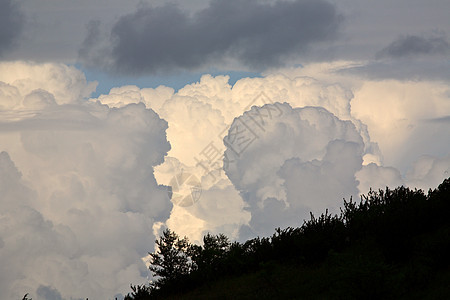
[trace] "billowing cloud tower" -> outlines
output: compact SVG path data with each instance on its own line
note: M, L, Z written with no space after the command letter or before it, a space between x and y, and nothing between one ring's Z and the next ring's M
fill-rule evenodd
M0 127L0 202L1 206L0 231L0 299L19 299L27 292L37 295L32 298L47 299L49 294L62 298L77 297L101 298L128 290L130 282L143 282L148 273L141 258L153 249L154 237L152 228L168 218L172 206L166 188L157 184L152 168L161 163L170 147L166 139L167 122L159 118L155 112L141 104L133 104L120 108L112 108L84 99L93 89L78 70L61 65L36 65L25 63L0 65L0 97L2 105Z

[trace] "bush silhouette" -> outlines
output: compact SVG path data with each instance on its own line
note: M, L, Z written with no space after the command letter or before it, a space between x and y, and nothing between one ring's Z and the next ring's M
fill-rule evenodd
M430 190L427 196L423 191L401 187L376 191L371 190L357 202L344 200L340 215L330 215L328 211L316 218L314 214L298 228L289 227L284 229L277 228L271 237L257 237L242 243L232 242L224 235L205 234L202 246L190 244L186 238L181 239L168 228L156 242L157 248L155 253L150 254L152 259L150 269L158 279L148 286L132 286L133 291L126 299L150 299L176 296L204 286L210 287L209 293L214 293L211 287L222 282L233 282L231 278L240 278L244 283L243 298L263 297L270 298L276 297L297 298L300 292L305 298L368 299L410 298L413 292L418 293L430 286L436 276L450 279L450 219L448 215L450 208L450 177L434 190ZM450 288L434 285L429 294L450 297ZM222 288L221 293L227 293L233 298L240 298L227 289ZM421 294L421 298L426 298L428 294ZM206 298L215 297L208 293ZM256 290L250 290L253 284Z

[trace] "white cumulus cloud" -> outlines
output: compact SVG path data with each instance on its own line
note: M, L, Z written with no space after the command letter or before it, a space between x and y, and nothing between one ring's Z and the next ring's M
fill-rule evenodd
M355 172L362 168L364 146L363 139L352 122L341 120L323 108L315 107L293 108L288 104L275 103L252 108L234 121L224 141L227 146L224 162L224 168L228 176L240 192L253 215L249 225L252 232L259 235L268 235L278 226L296 226L309 216L309 212L322 213L327 207L337 213L342 198L358 194Z
M167 123L142 103L113 108L86 99L94 87L87 82L83 74L74 68L55 64L37 65L19 62L0 65L1 72L0 101L2 105L0 127L0 173L1 215L0 237L1 277L0 298L18 299L28 292L35 299L44 299L49 295L65 298L104 298L128 292L130 283L146 282L147 271L142 259L154 246L153 225L167 220L172 206L166 187L159 186L153 174L153 167L160 164L171 147L166 138Z

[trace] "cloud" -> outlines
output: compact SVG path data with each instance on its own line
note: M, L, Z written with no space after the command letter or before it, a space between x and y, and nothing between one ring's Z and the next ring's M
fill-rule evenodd
M243 239L265 234L272 234L275 227L301 224L303 218L309 218L309 210L319 214L327 208L336 213L344 198L386 185L394 187L400 183L424 188L434 187L444 178L448 168L448 83L437 81L412 82L396 80L378 81L335 72L353 63L309 65L295 69L280 70L259 78L244 78L231 85L228 76L203 75L200 80L177 91L169 87L141 88L131 85L114 88L106 95L88 99L95 87L78 69L58 64L36 64L16 62L0 64L0 152L0 215L0 298L15 299L30 291L32 297L91 298L108 298L128 291L130 283L146 282L147 271L142 259L153 247L155 236L165 225L198 243L206 231L224 233L234 239ZM200 183L201 196L192 206L182 207L170 202L167 186L179 174L194 174ZM237 125L246 123L255 135L235 137L244 149L229 146ZM191 196L190 185L179 188ZM222 168L224 150L229 159Z
M7 103L1 108L0 139L0 216L0 277L0 299L18 299L28 292L33 299L105 298L128 292L130 283L146 283L148 273L142 259L154 246L153 227L168 219L172 205L166 188L156 182L153 168L162 163L170 147L166 137L167 123L142 103L113 108L86 99L93 86L86 82L83 74L74 68L56 64L37 65L18 62L0 64L0 79L0 103Z
M445 156L441 157L435 157L428 155L424 155L419 158L412 166L408 171L406 175L408 185L423 189L426 191L431 187L439 185L442 181L443 178L450 178L450 153Z
M42 214L31 206L37 194L24 184L21 174L6 152L0 152L0 183L1 203L2 210L0 228L0 237L2 241L0 275L2 279L0 285L2 298L15 299L28 292L34 292L33 281L41 276L48 280L48 274L39 264L47 264L47 268L56 268L56 263L73 267L72 274L86 268L82 263L76 266L71 258L75 256L78 251L76 239L72 231L66 226L56 226L50 221L45 219Z
M167 134L172 147L164 163L155 169L155 175L159 183L169 185L174 177L183 172L193 174L201 181L202 192L201 197L193 206L185 207L175 206L167 223L173 230L194 240L201 240L201 235L206 230L217 233L222 232L237 239L241 226L249 223L250 215L244 208L246 204L239 195L238 183L233 184L223 171L221 157L225 149L222 141L235 117L242 114L253 106L261 106L279 101L291 103L293 107L316 106L324 107L343 120L353 122L358 136L363 139L364 160L380 161L376 145L371 143L366 126L351 116L350 102L353 96L350 90L344 88L338 84L324 84L307 76L299 76L292 79L279 74L266 76L262 78L244 78L238 81L232 86L228 83L229 77L204 75L199 82L187 85L176 93L171 89L161 86L155 89L140 89L134 86L126 86L112 89L108 95L103 95L90 101L99 101L114 107L122 107L130 103L142 102L154 110L169 123ZM268 184L267 190L273 188ZM269 230L274 229L268 225Z
M403 174L419 156L426 153L435 156L446 155L449 150L443 141L449 136L448 124L440 122L429 122L424 120L444 117L450 109L447 94L448 84L444 82L421 81L417 82L392 80L366 81L355 91L355 97L352 101L352 108L353 116L368 126L372 140L377 142L383 154L385 165L397 167Z
M386 167L380 166L374 163L369 164L364 166L355 174L357 179L359 183L358 188L362 193L367 193L371 189L373 190L384 189L387 187L394 188L399 186L404 185L404 179L398 169L391 167Z
M428 37L415 35L408 35L404 36L399 37L385 48L380 51L377 55L380 57L389 57L398 58L411 56L430 55L439 55L446 54L450 53L450 45L445 37L439 36L432 36Z
M38 296L44 299L51 300L63 300L60 293L56 290L52 288L49 286L42 286L42 285L38 287L37 291L36 291Z
M114 89L108 94L92 100L119 107L132 103L142 102L154 110L169 123L168 138L172 147L165 162L156 168L155 175L159 183L168 185L174 176L184 171L196 175L202 186L201 198L191 207L175 207L167 223L172 229L199 241L204 230L222 232L237 238L241 227L241 233L256 234L258 226L269 233L278 222L301 222L301 212L307 218L309 208L319 213L329 206L340 204L340 198L367 192L369 188L395 187L399 184L410 184L405 177L407 171L423 153L427 153L434 157L444 157L448 153L446 121L432 122L428 120L445 118L448 107L448 85L439 81L423 81L415 82L396 80L371 80L339 72L356 62L340 62L336 64L316 64L294 69L283 69L269 73L261 78L242 78L233 85L228 84L228 77L204 75L199 82L187 85L177 92L164 86L153 89L140 89L134 86L126 86ZM287 102L295 109L307 106L324 108L342 122L350 122L362 142L357 142L362 148L360 153L350 156L357 167L349 168L348 177L343 177L342 188L325 174L332 174L321 158L315 165L300 155L301 162L288 161L282 170L291 170L282 179L280 174L273 175L276 180L264 182L258 197L264 196L263 203L278 209L280 214L270 213L255 206L250 210L241 211L249 204L242 192L246 177L230 179L221 170L222 162L217 160L225 149L222 141L235 117L241 115L255 105L260 106L277 102ZM288 215L289 211L287 204L278 200L286 197L280 185L283 180L290 181L290 177L309 182L293 170L302 170L316 175L310 177L327 183L336 194L348 194L341 196L327 196L337 202L318 201L306 203L308 198L315 199L313 185L295 183L304 190L304 199L296 201L305 205L294 214ZM278 153L281 146L291 143L287 141L274 141L270 149ZM325 155L326 143L318 148L312 147L311 152ZM271 158L278 169L292 156L288 155L284 160L277 162ZM272 221L262 219L265 213L273 217ZM253 227L244 228L251 216ZM305 141L299 148L309 147L310 141ZM344 173L335 160L331 164ZM321 134L310 135L313 141ZM352 160L341 158L351 166ZM279 135L292 137L292 132ZM351 147L345 148L344 153L350 152ZM245 162L249 163L252 158L251 154ZM221 214L232 217L220 218ZM363 163L358 162L362 156ZM211 161L213 154L217 156Z
M26 101L20 97L28 96L31 92L39 90L52 94L57 104L74 104L80 102L94 92L97 84L96 82L87 82L85 75L74 67L61 64L54 64L50 63L44 64L39 64L28 62L19 61L17 62L4 62L0 64L0 81L3 87L8 90L7 94L8 102L16 108L24 107L22 101ZM7 102L1 101L0 106ZM10 106L4 107L9 109L14 107Z
M298 0L294 1L277 1L271 4L259 2L255 0L236 1L212 0L207 7L190 15L173 4L156 7L146 6L141 7L134 13L121 17L113 27L111 33L111 44L105 46L98 55L93 55L97 49L94 45L99 39L98 24L92 23L88 28L88 34L79 53L86 64L106 66L119 73L139 74L181 69L192 70L213 65L231 59L252 69L259 70L282 64L283 60L289 56L305 51L310 45L335 38L343 17L336 11L335 6L325 1ZM97 63L98 59L107 56L107 62Z
M80 0L78 2L35 0L35 1L10 1L19 5L26 16L26 23L19 47L5 54L5 59L12 59L74 63L85 38L88 41L84 49L88 50L87 60L92 60L97 67L115 66L111 54L114 36L111 36L113 25L123 16L137 16L136 11L143 7L141 3L149 3L155 7L160 7L168 2L163 0L139 1L139 0L120 1L120 0ZM449 8L446 0L435 0L431 6L417 1L413 4L403 0L396 7L389 6L389 1L378 1L377 3L363 3L357 1L339 1L339 2L323 0L322 1L309 1L320 7L322 1L327 1L340 15L345 15L345 22L337 22L338 37L333 33L334 26L331 31L330 38L333 38L331 43L329 38L322 38L318 42L302 40L302 43L308 44L307 51L296 51L300 49L277 54L276 47L262 49L261 53L271 53L283 63L288 55L288 62L293 55L303 60L294 63L305 63L305 61L329 61L330 59L350 59L351 60L372 58L382 44L382 48L392 42L399 35L405 36L432 30L446 31L450 24L446 13ZM258 0L246 5L248 1L238 1L243 8L237 13L247 14L255 22L249 25L259 24L256 16L264 7L269 8L281 7L281 6L295 8L295 5L289 3L297 2L301 4L308 1ZM209 0L191 0L192 1L172 0L189 23L188 25L201 24L197 17L198 12L211 10L208 7L219 7L218 5L211 5ZM331 18L320 21L320 18L313 19L317 14L298 13L294 8L291 11L302 18L289 22L303 25L292 34L292 31L288 33L297 38L297 33L308 27L302 24L312 25L311 29L320 29L326 27L326 24L333 24L335 15L329 15ZM212 61L213 54L209 55L214 49L209 46L207 69L215 64L219 66L219 69L248 68L250 65L244 65L235 52L218 52L226 56L222 62ZM204 41L211 31L205 28L199 30L199 37L194 37L188 43L192 47L193 39ZM95 26L90 26L88 32L93 31L88 39L85 28L93 20L92 25L96 22L100 25L95 29ZM181 33L192 33L191 26L182 29L179 35L174 34L173 37L183 37ZM288 49L292 45L281 35L279 37L285 39L279 44ZM223 31L220 34L228 32L227 29L229 26L212 24ZM169 29L163 27L151 30L163 33L169 32ZM181 23L172 18L170 26L177 25L180 30ZM237 42L234 48L239 50L245 47ZM326 16L326 9L317 9L321 11L320 16ZM261 10L249 11L245 8L262 8ZM218 18L225 15L220 13L213 16ZM245 27L247 32L254 29L249 26ZM133 23L138 27L142 19ZM139 37L148 37L140 31ZM276 2L288 3L276 6ZM150 44L148 41L141 43L146 46ZM175 44L180 47L181 41ZM194 57L193 51L188 51ZM430 29L430 20L433 22ZM278 22L283 27L282 21ZM259 37L254 38L248 44ZM180 67L174 64L174 68ZM277 61L277 59L267 61Z
M366 126L371 141L377 143L381 160L372 160L379 165L396 167L403 176L409 167L423 154L439 157L446 156L449 150L448 145L444 145L448 132L448 125L445 121L450 109L449 94L449 77L442 76L438 79L425 78L421 80L386 78L368 78L358 73L349 73L340 71L360 65L365 65L369 62L354 62L344 61L340 62L312 64L303 68L285 69L277 71L289 78L297 78L303 76L310 76L318 79L322 84L337 83L353 92L350 102L350 114L355 125L357 120ZM347 119L334 110L327 108L341 119ZM368 155L364 161L370 162ZM394 70L396 65L391 66Z
M450 116L445 116L443 117L430 119L425 121L428 121L426 122L437 123L450 123Z
M78 57L83 60L88 62L92 65L98 65L102 64L101 56L96 55L94 51L91 51L91 48L95 47L103 38L101 30L101 22L98 20L91 20L86 26L87 35L86 35L80 48L78 51Z
M426 192L431 188L437 187L445 178L449 178L450 170L450 154L439 157L428 155L422 155L412 163L407 171L403 176L396 168L379 166L375 164L370 164L365 166L355 174L359 182L359 189L362 191L368 191L370 187L374 190L383 189L387 187L392 188L403 185L412 188L422 189Z
M402 81L447 81L450 76L450 62L433 57L417 59L412 57L408 57L404 59L391 61L381 60L370 61L361 63L355 65L347 66L339 70L337 72L347 75L363 77L364 79L373 80L379 80L392 79Z
M2 0L0 3L0 56L7 52L13 47L22 31L23 26L24 22L24 17L17 2L13 0Z
M288 104L275 103L253 108L234 120L224 140L226 147L224 162L224 170L245 201L252 216L249 226L256 235L268 235L278 226L296 226L309 217L309 211L320 213L327 208L337 213L341 198L358 194L355 172L362 168L364 143L362 138L351 121L342 121L323 108L315 107L293 108Z
M450 44L444 34L427 36L410 35L401 36L386 47L377 52L374 59L346 64L334 71L347 76L358 76L363 77L368 80L379 80L392 79L402 81L406 81L410 80L417 81L447 81L450 76L449 62L446 58L450 52Z

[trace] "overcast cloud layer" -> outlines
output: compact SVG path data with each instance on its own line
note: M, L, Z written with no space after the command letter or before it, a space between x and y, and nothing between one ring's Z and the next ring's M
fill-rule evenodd
M19 36L22 30L24 19L23 15L19 8L19 4L13 0L1 0L0 3L0 58L4 52L11 49Z
M412 56L425 55L444 55L450 53L450 46L448 42L445 37L439 36L435 36L427 37L412 35L408 35L406 36L401 36L379 52L378 56L390 56L396 58Z
M106 68L111 68L115 71L136 74L148 73L173 69L197 69L206 65L224 62L228 59L236 60L254 70L261 70L267 67L279 66L287 56L295 52L304 51L313 43L335 38L342 18L331 3L323 1L298 0L294 1L278 1L273 4L266 4L253 0L212 0L208 7L196 12L192 16L173 4L156 7L148 6L140 7L135 13L121 17L111 30L111 44L100 50L95 43L99 39L98 26L88 26L89 33L80 52L81 58L86 59L88 64L99 64L100 57L109 57L103 62Z
M258 17L267 17L270 22L262 25L267 27L277 25L281 27L303 25L297 32L288 31L272 28L272 33L278 32L287 51L292 51L298 41L307 42L311 51L303 51L292 53L294 63L304 64L312 59L316 61L343 59L350 60L369 59L400 37L420 37L427 41L431 35L445 40L450 24L448 16L448 0L433 0L426 3L420 0L398 1L393 5L391 1L385 0L375 2L369 1L344 0L330 3L313 1L293 1L297 4L282 3L278 0L241 1L248 4L237 12L236 18L248 12L248 20L255 23L244 23L243 28L238 28L247 35L231 34L225 24L214 24L207 28L198 29L202 36L192 36L192 25L211 25L199 18L201 14L219 18L226 21L226 12L213 14L213 8L218 6L219 1L199 0L173 1L187 26L171 33L170 38L182 37L179 32L191 34L190 40L174 41L178 46L186 44L192 47L188 52L191 57L195 40L200 40L208 51L200 49L200 52L210 55L211 46L207 46L206 37L217 40L217 36L211 35L219 29L224 29L218 34L227 37L226 42L232 41L237 48L241 47L233 37L246 40L252 33L254 40L266 45L271 41L261 41L265 34L249 26L263 23ZM89 62L102 47L115 45L111 35L114 26L118 26L120 20L128 19L126 23L130 32L135 34L129 41L138 42L147 46L154 41L135 41L136 34L148 38L140 28L146 24L163 25L144 18L149 12L165 6L166 1L158 0L150 0L144 1L132 0L124 2L119 0L80 0L75 2L68 0L37 0L20 2L23 19L14 26L1 27L10 31L22 27L23 33L17 43L15 51L9 51L4 55L8 60L19 59L43 61L54 61L74 63L84 40L90 40L86 36L86 26L92 21L98 24L101 33L85 50L92 50L86 58ZM304 10L308 7L308 3L315 3L311 7L319 18L310 20L310 16L297 20L288 19L272 20L288 6L300 16L305 15ZM209 59L204 67L218 66L226 69L243 67L242 64L231 64L229 60L222 57L213 57L221 62ZM270 48L261 51L271 54L273 61L282 60L286 53L279 49ZM335 36L332 29L328 38L323 35L324 29L333 24L338 25L339 35ZM169 28L148 28L153 37L159 32L168 34ZM139 24L129 19L133 16L138 16L137 11L143 11ZM305 30L316 29L320 31L312 38ZM171 49L170 55L183 54ZM292 45L286 41L287 35L291 36ZM3 5L19 2L5 0ZM232 7L232 1L226 1L225 5ZM182 25L175 20L169 20L175 25ZM256 11L243 10L252 6ZM319 21L328 15L332 19ZM228 24L236 29L239 24ZM130 44L129 47L136 51L135 45ZM15 14L7 14L6 20ZM100 58L107 54L102 51ZM270 10L267 3L274 6ZM108 60L109 66L115 62ZM99 48L90 49L96 44ZM157 44L158 49L164 46ZM220 53L227 53L220 49ZM92 25L88 32L92 31Z

